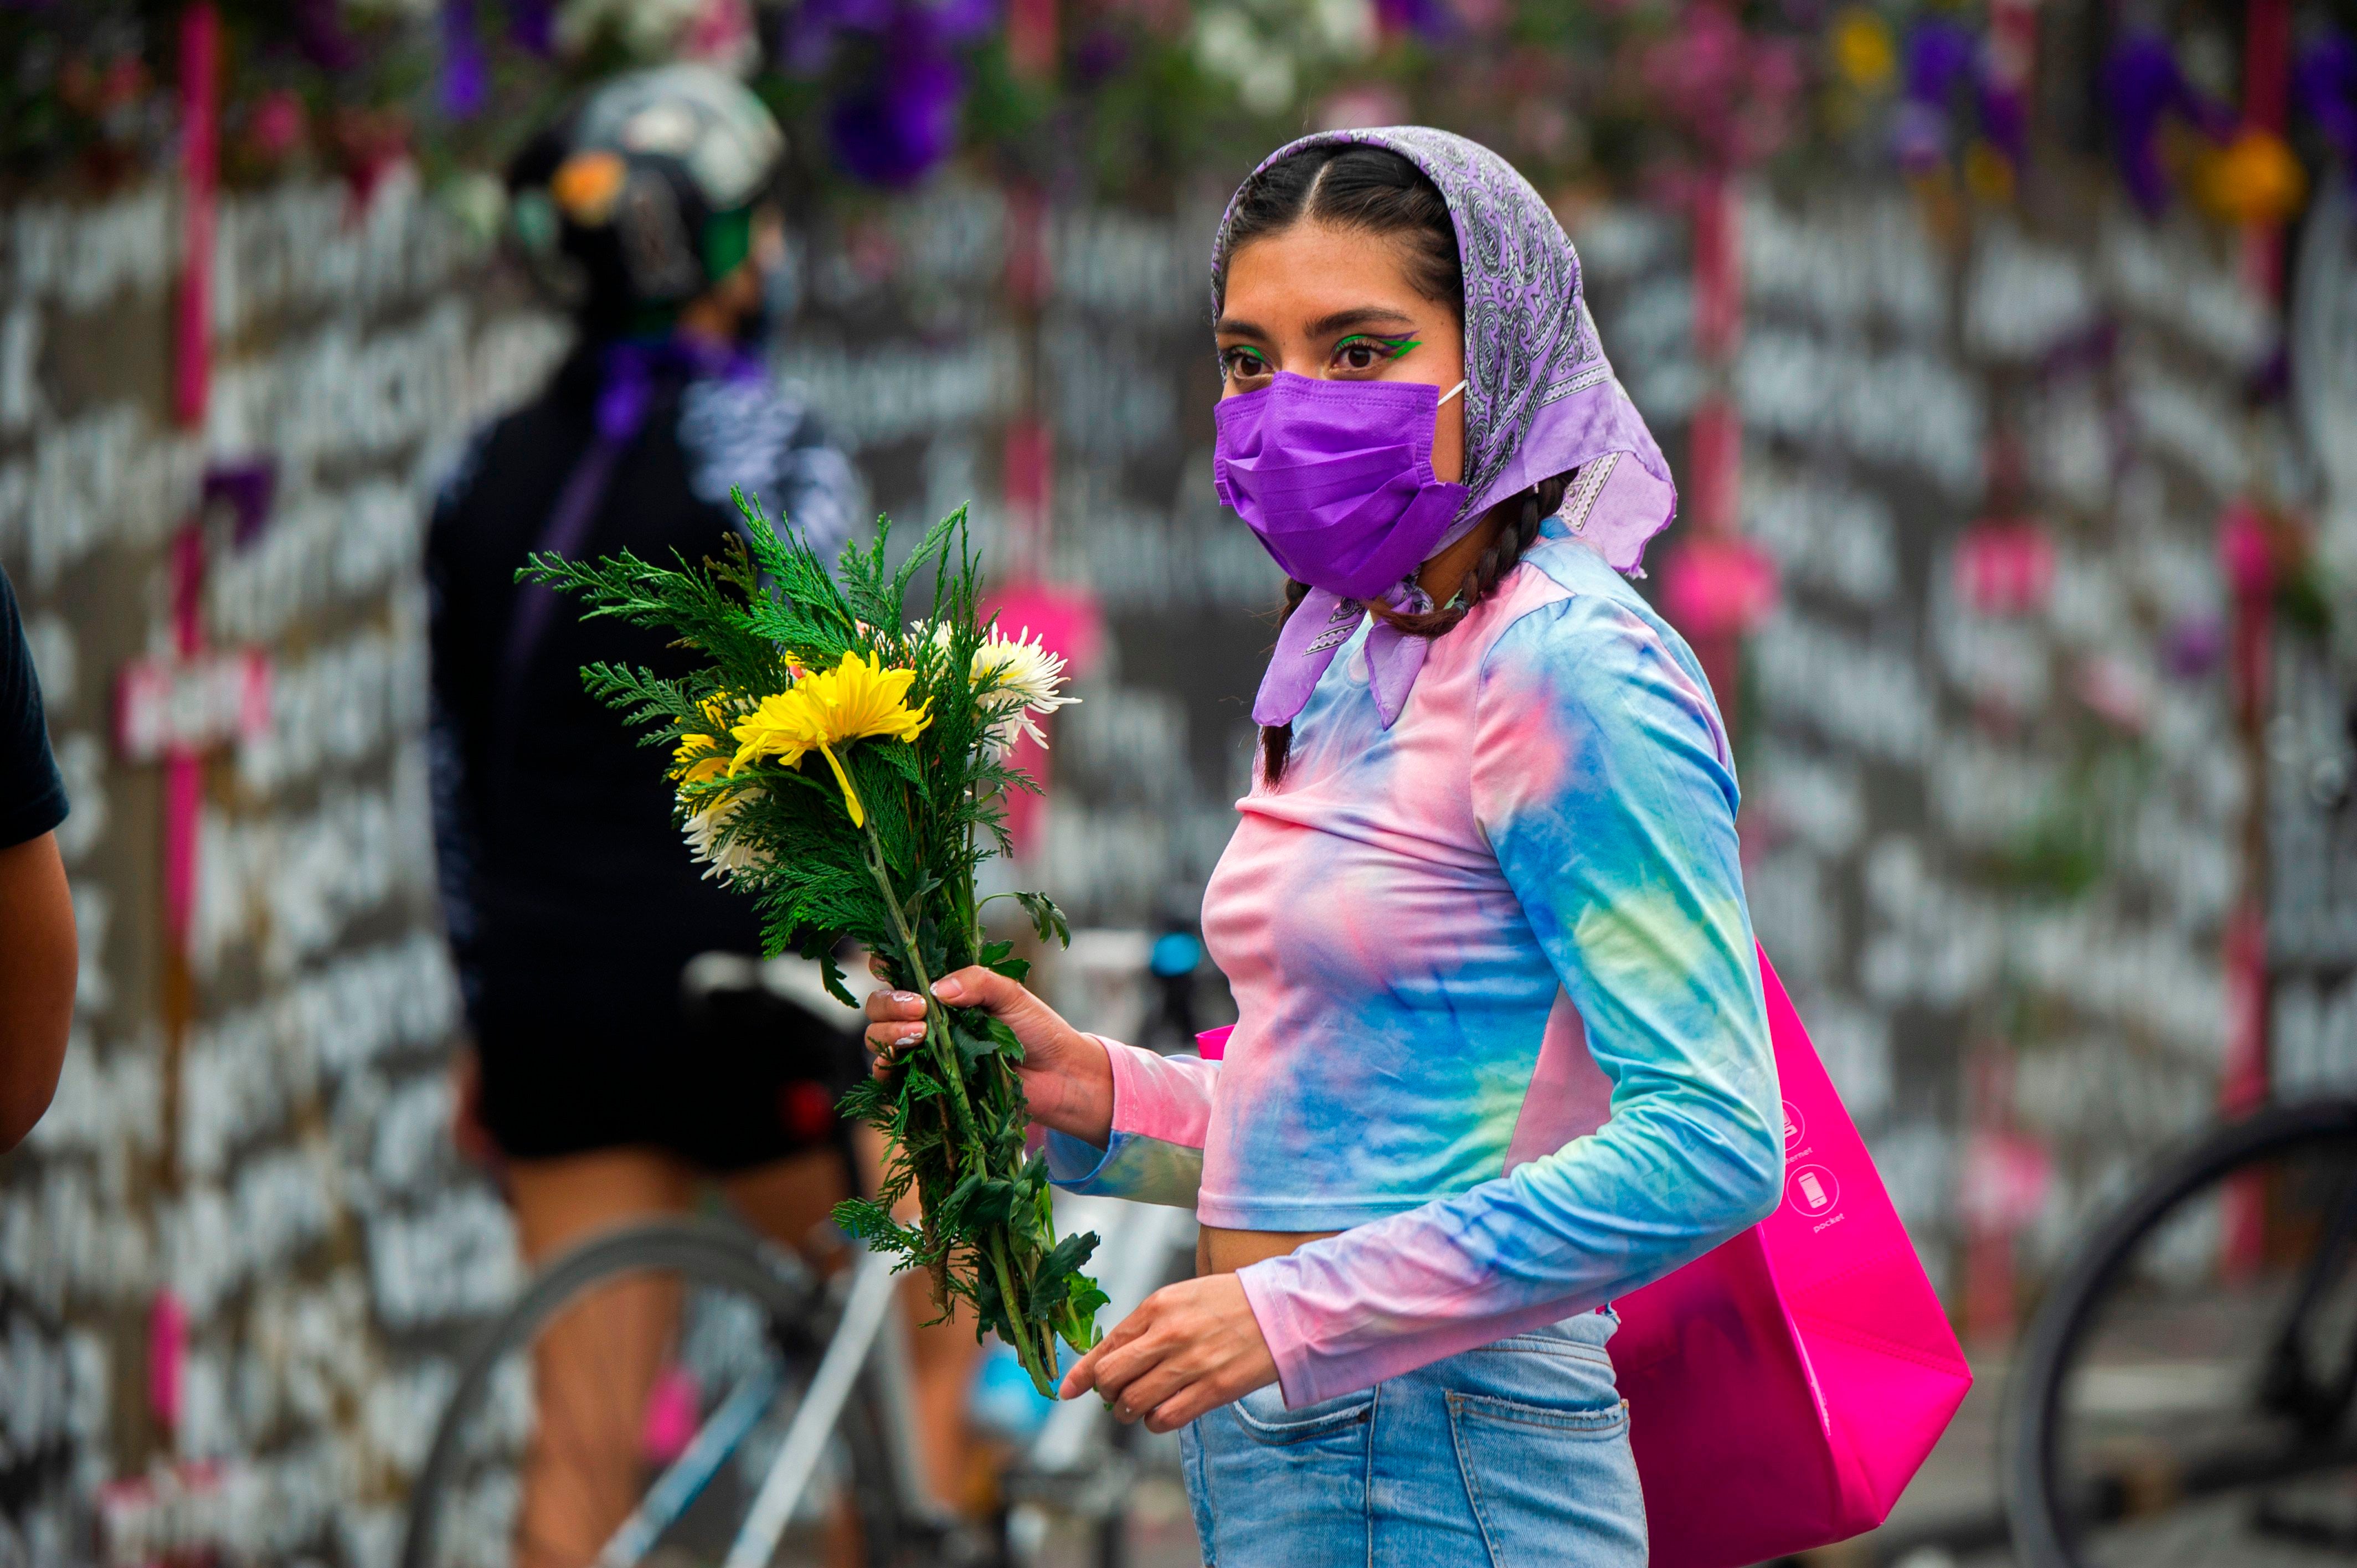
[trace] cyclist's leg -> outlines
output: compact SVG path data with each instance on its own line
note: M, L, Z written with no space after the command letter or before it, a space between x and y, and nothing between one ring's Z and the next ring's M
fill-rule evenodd
M911 1352L918 1408L912 1414L933 1496L948 1505L963 1509L973 1491L974 1451L968 1434L967 1406L979 1354L971 1314L962 1311L939 1324L924 1279L912 1276L902 1283L901 1297L912 1326ZM829 1148L813 1150L726 1177L726 1193L751 1222L780 1240L802 1248L815 1266L824 1268L831 1260L811 1255L811 1239L819 1234L834 1204L849 1194L841 1154ZM865 1187L873 1191L880 1174L882 1142L871 1129L858 1128L852 1140Z
M724 1192L739 1213L769 1237L801 1252L815 1268L826 1269L841 1261L841 1243L829 1226L833 1206L850 1195L841 1157L833 1147L818 1147L730 1173L720 1178Z
M536 1431L524 1464L519 1529L519 1568L579 1568L590 1563L637 1502L645 1412L679 1313L676 1287L645 1279L614 1285L553 1322L533 1345ZM674 1155L646 1148L617 1148L552 1158L510 1161L504 1171L525 1260L534 1268L599 1230L686 1210L693 1194L693 1173Z

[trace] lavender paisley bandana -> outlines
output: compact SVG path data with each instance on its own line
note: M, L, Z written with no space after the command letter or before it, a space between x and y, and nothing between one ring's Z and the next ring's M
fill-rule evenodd
M1462 537L1496 503L1555 475L1575 473L1559 515L1566 527L1622 572L1637 572L1646 542L1670 522L1675 508L1675 487L1658 446L1613 374L1582 297L1580 265L1573 245L1544 200L1512 166L1486 147L1449 132L1414 126L1320 133L1294 141L1263 162L1262 169L1308 148L1341 143L1381 146L1407 157L1440 190L1454 221L1464 283L1466 502L1435 552ZM1361 618L1357 604L1314 587L1286 625L1254 703L1254 718L1264 725L1290 723ZM1366 648L1373 694L1387 727L1403 708L1429 643L1377 621L1369 630ZM1214 308L1228 253L1233 199L1212 250ZM1404 607L1420 596L1405 583L1383 597Z

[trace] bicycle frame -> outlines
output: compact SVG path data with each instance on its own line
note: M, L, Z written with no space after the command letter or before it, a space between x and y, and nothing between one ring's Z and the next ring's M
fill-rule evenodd
M827 1442L871 1360L879 1382L896 1501L909 1518L941 1522L951 1515L928 1485L911 1420L913 1381L906 1325L895 1305L898 1289L889 1260L863 1250L855 1267L834 1332L726 1558L723 1568L766 1568L824 1458ZM730 1393L610 1539L597 1559L597 1568L635 1568L665 1530L683 1515L755 1428L785 1385L782 1363L773 1361ZM1104 1320L1118 1321L1163 1282L1172 1253L1188 1241L1194 1217L1179 1208L1125 1205L1111 1244L1101 1255L1101 1282L1110 1299ZM1060 1403L1026 1451L1025 1466L1036 1475L1070 1477L1086 1467L1091 1440L1107 1416L1101 1401L1079 1400Z
M770 1562L824 1455L825 1446L873 1351L885 1389L893 1484L902 1510L915 1519L938 1519L945 1513L927 1486L905 1412L911 1385L905 1326L892 1307L896 1292L891 1263L877 1253L861 1252L836 1328L726 1561L725 1568L762 1568ZM597 1560L597 1568L635 1568L665 1530L683 1514L749 1434L784 1386L783 1363L773 1359L733 1391L608 1541Z
M824 1453L825 1444L852 1392L869 1353L888 1323L897 1323L892 1264L879 1253L865 1252L861 1256L836 1333L831 1340L771 1467L724 1564L724 1568L762 1568L769 1563ZM895 1462L895 1483L920 1518L935 1512L931 1498L922 1497L922 1477ZM889 1424L905 1434L907 1423L897 1403L888 1404ZM896 1462L904 1444L894 1442Z

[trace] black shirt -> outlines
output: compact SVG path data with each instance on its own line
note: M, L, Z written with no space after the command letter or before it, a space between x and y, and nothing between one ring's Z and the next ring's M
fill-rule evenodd
M14 594L4 570L0 570L0 850L26 843L54 830L67 816L68 800L49 747L40 691Z
M754 900L705 878L674 825L665 752L644 746L622 716L582 691L580 666L598 659L680 674L690 660L665 635L609 619L580 620L574 599L558 600L519 664L510 632L521 598L513 573L543 541L558 497L591 446L600 376L592 351L570 359L540 398L487 429L438 503L428 536L437 843L447 924L477 1033L487 1058L504 1050L578 1057L585 1041L645 1042L676 1027L679 969L701 950L759 950ZM732 483L759 495L773 518L791 513L816 542L845 538L860 504L856 470L821 435L791 391L770 381L704 378L673 371L656 384L643 424L617 451L576 557L587 559L628 549L651 561L713 556L738 521L726 492Z

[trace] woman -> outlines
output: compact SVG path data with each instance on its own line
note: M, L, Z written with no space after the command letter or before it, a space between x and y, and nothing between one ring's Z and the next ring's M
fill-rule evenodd
M1200 1278L1157 1292L1069 1372L1065 1397L1093 1390L1154 1430L1178 1428L1208 1563L1641 1563L1643 1508L1609 1359L1612 1301L1759 1220L1781 1191L1782 1123L1734 827L1737 793L1725 732L1693 653L1622 579L1674 506L1664 463L1598 348L1569 241L1534 190L1492 153L1443 132L1398 129L1314 135L1280 151L1237 192L1214 250L1220 489L1292 576L1288 615L1254 712L1265 733L1259 775L1204 900L1203 933L1242 1013L1222 1064L1167 1059L1076 1032L1019 987L978 969L946 977L941 997L990 1008L1025 1042L1024 1082L1066 1186L1199 1208ZM871 1042L898 1049L921 1012L913 995L881 992L868 1004Z

